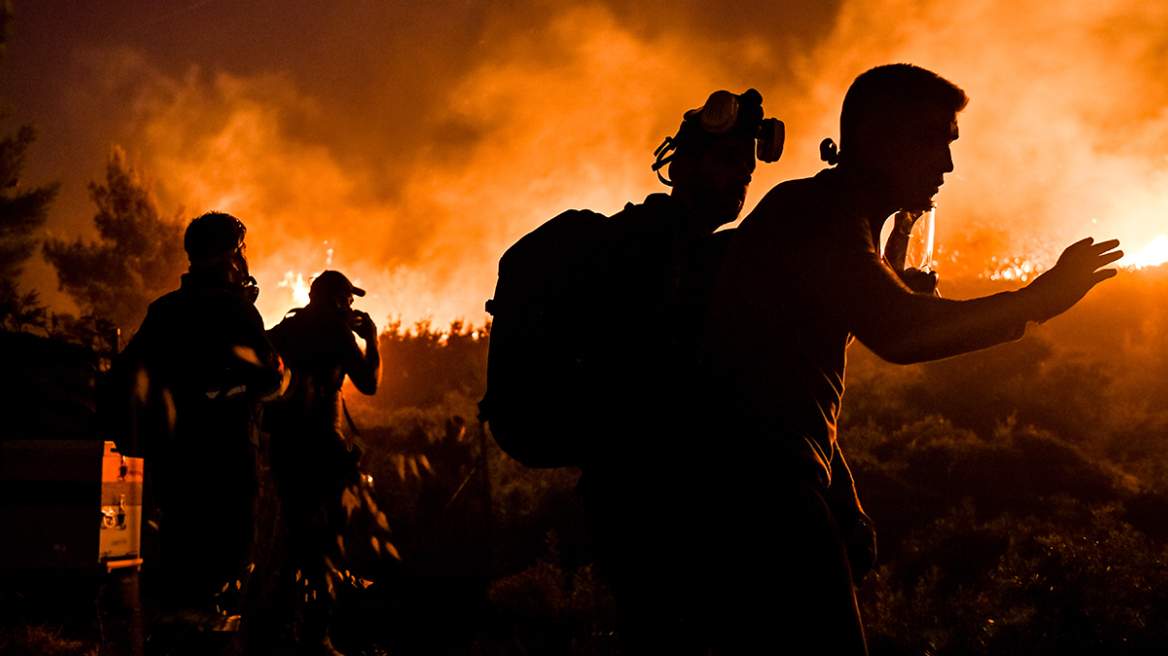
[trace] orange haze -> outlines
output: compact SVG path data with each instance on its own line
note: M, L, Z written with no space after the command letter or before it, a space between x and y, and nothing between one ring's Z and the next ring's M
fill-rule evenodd
M248 226L249 255L263 291L258 304L269 325L302 301L293 295L313 273L338 268L371 293L357 304L379 321L432 319L439 326L459 317L481 326L503 249L562 209L586 207L608 213L661 188L649 168L654 147L712 90L758 88L768 113L787 121L789 141L783 162L759 166L748 209L776 182L818 171L818 141L837 134L838 108L850 80L871 66L905 60L933 69L964 87L971 97L954 150L956 168L938 197L938 266L943 275L1020 278L1051 264L1062 246L1085 235L1123 239L1129 264L1154 264L1168 257L1168 76L1168 6L1140 1L846 0L834 9L776 9L764 1L724 10L701 4L643 3L526 3L424 10L412 28L389 33L396 8L373 3L318 19L316 61L290 47L285 65L168 58L141 44L110 44L80 50L72 65L85 73L67 93L76 119L115 103L125 115L94 122L117 127L112 134L156 180L165 215L181 203L190 217L211 208L236 213ZM192 20L223 6L198 3L167 21ZM83 230L76 218L52 217L53 231ZM268 51L255 57L280 62ZM99 167L105 154L90 153Z

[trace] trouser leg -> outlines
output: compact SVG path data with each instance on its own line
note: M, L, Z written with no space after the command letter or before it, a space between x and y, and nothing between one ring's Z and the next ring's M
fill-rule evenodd
M620 499L609 502L593 499L588 502L588 536L617 601L617 628L623 655L670 654L704 656L708 653L705 631L706 622L701 608L704 585L702 581L703 556L695 546L692 524L679 521L677 508L649 495L639 498L622 495Z
M716 612L715 654L816 653L839 655L862 655L868 653L844 544L839 528L822 494L814 486L788 481L763 498L772 500L767 505L746 501L727 514L717 542L717 582L713 601Z

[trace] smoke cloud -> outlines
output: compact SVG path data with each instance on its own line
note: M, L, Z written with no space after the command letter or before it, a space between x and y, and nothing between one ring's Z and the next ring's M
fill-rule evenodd
M809 125L819 117L820 131L831 132L845 88L854 75L877 63L907 61L935 70L965 88L972 101L959 120L962 137L953 147L956 169L938 197L939 240L958 261L940 265L964 274L1012 273L1004 262L1033 261L1038 267L1051 265L1063 246L1081 237L1120 238L1129 253L1136 253L1168 229L1165 154L1167 85L1162 72L1168 64L1168 12L1136 2L1066 2L1016 3L1003 0L924 2L892 0L879 3L848 2L841 10L832 34L801 66L811 91Z
M352 157L317 137L330 131L331 111L281 75L244 76L191 70L179 80L143 68L131 58L113 55L105 64L104 77L124 75L143 81L136 106L149 108L135 129L135 145L167 198L180 199L188 208L217 209L237 214L249 227L249 257L263 288L259 307L270 323L295 304L295 284L328 267L342 270L371 293L359 302L376 317L432 318L439 323L459 318L482 324L484 302L492 293L498 256L521 235L568 207L588 207L609 213L662 188L649 168L657 141L676 130L682 113L733 76L724 70L733 59L710 56L718 47L693 50L693 41L668 33L644 40L619 25L611 12L601 7L576 7L551 15L537 30L505 34L494 51L449 81L444 94L420 116L405 117L430 137L419 146ZM753 56L765 58L765 45L756 42ZM728 55L744 46L722 46Z
M325 267L343 271L371 293L358 304L378 319L484 322L500 254L519 237L564 209L585 207L608 213L663 188L649 169L654 147L715 89L760 89L767 113L787 121L789 142L783 162L759 167L747 210L776 182L817 172L819 140L837 136L839 105L852 78L872 66L905 60L936 71L965 88L973 100L960 119L962 137L954 146L956 169L938 197L938 267L944 277L1024 276L1051 264L1063 246L1082 236L1119 237L1133 254L1167 232L1168 178L1165 174L1168 139L1168 9L1137 2L1060 2L847 0L815 5L668 3L517 3L502 9L490 3L405 8L358 2L348 9L291 11L286 31L274 26L218 58L158 47L147 38L89 48L77 65L86 72L68 92L78 116L115 103L124 108L113 134L154 178L165 209L182 204L190 217L212 208L235 213L249 226L249 256L262 289L260 308L269 324L299 303L296 288ZM211 22L216 3L204 4L166 19Z

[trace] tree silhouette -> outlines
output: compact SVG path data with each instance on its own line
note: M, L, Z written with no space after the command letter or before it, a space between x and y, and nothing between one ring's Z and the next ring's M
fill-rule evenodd
M18 332L29 326L44 327L46 311L40 304L36 291L20 291L18 281L25 262L34 253L37 243L36 232L46 221L48 207L57 194L59 185L55 183L31 188L23 185L21 179L27 150L36 137L32 126L26 125L0 141L0 329ZM13 10L10 2L0 0L0 53L7 44ZM9 112L0 112L0 119Z
M127 163L124 151L116 146L109 156L105 186L91 181L88 192L99 209L93 220L101 239L87 243L80 238L72 243L52 238L45 243L44 256L57 270L59 285L88 313L97 318L110 321L124 330L136 329L140 324L150 303L164 293L177 287L186 262L183 247L182 207L170 220L161 216L151 189L151 182Z

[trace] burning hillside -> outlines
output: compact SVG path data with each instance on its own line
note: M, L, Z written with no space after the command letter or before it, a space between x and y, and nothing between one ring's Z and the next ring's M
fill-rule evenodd
M782 163L759 167L747 209L774 183L818 170L818 140L835 134L842 92L858 73L876 64L911 60L961 84L971 95L954 151L956 169L942 190L937 259L943 275L1022 279L1050 265L1062 246L1083 236L1122 239L1131 266L1145 266L1164 259L1164 220L1168 186L1162 154L1168 138L1168 85L1162 77L1168 16L1135 2L1016 4L1005 0L886 2L843 2L832 8L754 6L714 12L699 4L632 10L619 2L479 7L472 11L433 8L411 17L387 4L352 11L278 9L280 20L250 34L245 48L226 33L214 53L192 43L164 48L160 32L204 33L225 18L215 2L178 7L128 21L135 29L99 36L111 18L90 17L90 32L68 33L85 12L52 26L60 41L76 43L68 62L47 58L59 73L39 76L27 70L16 82L18 107L51 108L31 168L66 184L49 226L56 235L85 232L90 218L82 187L114 139L155 180L162 207L185 206L190 217L212 208L232 212L248 223L253 267L263 289L260 308L269 323L300 303L297 284L327 267L344 271L371 293L362 303L377 318L483 321L499 255L522 234L566 208L586 207L608 213L661 188L649 170L652 148L715 88L761 90L767 112L787 121L790 143ZM52 272L34 268L29 274L52 301ZM19 48L32 32L18 34L11 65L33 66ZM266 17L260 6L229 18L243 25ZM53 132L62 124L88 127L85 134ZM41 8L24 8L33 30Z

